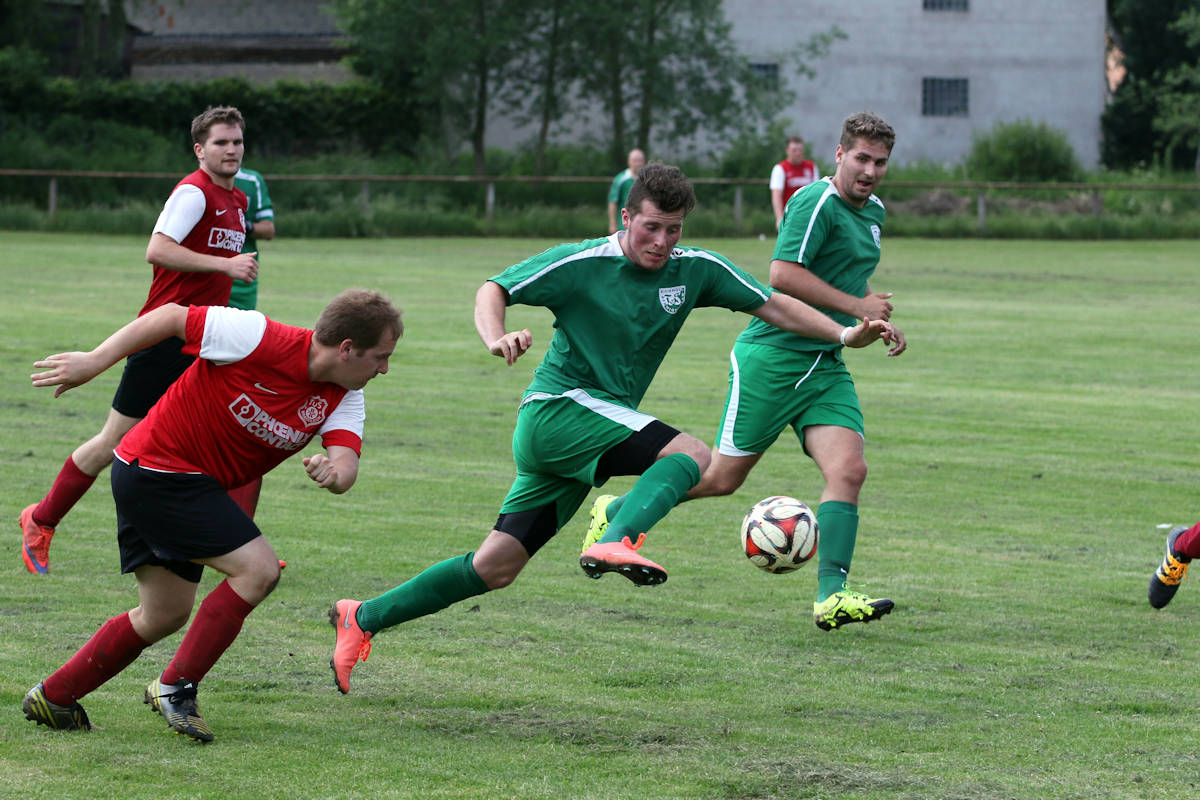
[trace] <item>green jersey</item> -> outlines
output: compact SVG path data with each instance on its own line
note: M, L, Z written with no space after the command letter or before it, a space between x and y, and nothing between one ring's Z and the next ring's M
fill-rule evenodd
M241 168L235 176L235 186L247 195L248 205L245 216L249 226L264 220L273 220L274 214L272 202L269 196L266 183L261 174L255 171ZM256 308L257 297L257 281L248 283L235 279L231 293L230 307L252 310ZM257 244L252 231L248 231L241 252L257 252Z
M508 304L543 306L553 311L555 333L525 395L558 395L577 387L600 399L636 409L662 361L690 312L697 307L715 306L741 311L753 310L768 300L771 290L717 253L677 245L662 268L653 272L635 266L622 252L619 233L606 238L559 245L517 264L490 279L508 291Z
M624 230L623 220L619 212L625 205L631 189L636 180L636 176L628 168L614 177L608 196L608 203L616 203L618 229Z
M848 203L841 197L830 178L826 177L799 190L791 197L785 209L772 259L798 263L836 289L857 297L866 296L870 278L879 262L881 251L881 233L885 216L884 204L873 194L861 209ZM799 351L837 350L842 345L785 331L754 318L737 341L761 343ZM850 315L827 309L820 310L843 325L852 325L860 322Z

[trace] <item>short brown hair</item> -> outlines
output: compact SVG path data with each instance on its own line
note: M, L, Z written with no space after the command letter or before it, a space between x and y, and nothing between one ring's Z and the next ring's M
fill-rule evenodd
M329 303L321 313L314 328L314 336L321 345L334 347L349 338L357 351L364 351L378 344L385 333L389 333L397 339L403 334L402 311L393 305L389 299L377 291L361 289L349 289L342 292Z
M685 216L695 207L696 201L694 190L690 181L678 167L654 162L643 167L639 172L636 180L629 193L625 206L629 211L631 216L641 211L642 200L650 199L661 211L671 213L682 210Z
M850 149L858 139L862 139L883 144L890 152L894 145L895 139L895 130L880 117L870 112L860 112L849 116L844 120L840 144L844 150Z
M792 135L787 138L786 144L789 145L795 143L803 145L804 144L804 140L801 136L797 135Z
M191 135L194 143L203 144L207 141L210 129L217 124L226 124L238 127L245 134L245 125L244 118L236 107L210 107L192 120L191 127Z

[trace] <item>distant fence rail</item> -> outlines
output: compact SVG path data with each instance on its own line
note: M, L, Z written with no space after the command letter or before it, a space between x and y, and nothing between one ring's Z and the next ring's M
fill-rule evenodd
M1080 192L1090 194L1093 212L1097 215L1103 214L1103 191L1155 192L1200 192L1200 182L1162 184L1118 183L982 181L912 181L895 180L886 182L888 188L921 189L976 192L977 227L982 231L986 226L987 192L1002 190L1026 191L1047 190ZM266 176L271 181L302 181L356 183L360 185L360 201L365 214L370 210L370 184L405 183L473 183L483 185L485 190L485 215L489 222L493 221L496 204L496 185L508 183L529 184L611 184L611 177L595 176L513 176L346 174L272 174ZM47 212L52 218L58 210L58 178L176 180L181 176L176 172L91 171L84 170L0 169L0 177L43 177L47 179ZM734 190L733 214L736 227L741 230L743 218L743 196L745 187L766 188L766 179L696 177L691 179L694 184L732 186Z

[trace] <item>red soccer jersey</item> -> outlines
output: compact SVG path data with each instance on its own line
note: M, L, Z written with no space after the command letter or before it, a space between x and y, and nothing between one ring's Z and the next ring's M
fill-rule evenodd
M798 166L785 159L778 163L784 173L784 184L782 198L784 205L797 190L815 181L818 177L816 167L812 160L803 160Z
M204 193L205 209L202 217L180 244L194 252L222 257L232 257L240 253L245 240L245 213L248 203L246 195L238 188L226 189L215 184L204 170L199 169L179 181L175 190L185 185L195 186ZM180 271L154 265L152 281L147 299L138 316L167 303L173 302L182 305L228 305L233 278L223 273Z
M323 446L340 445L360 453L364 418L364 393L327 382L314 382L308 378L308 354L313 331L269 320L259 312L219 307L189 307L184 352L199 356L142 420L122 440L114 451L122 461L150 469L178 473L202 473L217 479L226 489L241 486L271 470L286 458L305 447L315 434L321 434Z

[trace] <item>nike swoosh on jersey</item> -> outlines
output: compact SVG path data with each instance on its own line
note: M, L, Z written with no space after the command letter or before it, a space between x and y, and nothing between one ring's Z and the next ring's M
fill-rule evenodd
M219 216L223 214L228 210L226 209L215 210L215 216Z
M258 382L255 382L254 385L255 388L264 392L275 395L279 395L279 392L272 390Z

